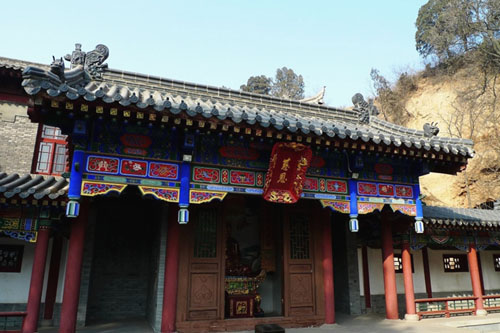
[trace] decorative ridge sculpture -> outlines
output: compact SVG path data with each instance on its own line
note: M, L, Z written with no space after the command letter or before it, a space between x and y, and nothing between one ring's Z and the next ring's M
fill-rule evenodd
M357 93L352 97L352 101L354 106L354 110L358 112L359 116L358 121L363 124L369 124L371 116L377 116L379 113L378 109L373 105L373 100L370 99L367 103L361 93Z
M323 87L316 95L299 100L300 102L305 103L317 104L322 105L324 104L324 100L323 99L325 94L326 88L326 86L323 86Z
M423 127L424 132L424 136L428 138L435 136L439 133L439 128L437 127L438 123L436 122L433 122L429 123L425 123Z
M53 57L53 60L48 71L30 66L23 71L23 77L37 79L47 79L53 84L57 86L64 84L71 87L75 87L82 86L92 80L98 80L102 79L102 74L108 66L103 62L109 57L109 48L102 44L98 44L94 50L87 53L81 50L81 44L77 43L73 52L63 57L57 58ZM69 70L65 68L64 60L70 61L71 66Z

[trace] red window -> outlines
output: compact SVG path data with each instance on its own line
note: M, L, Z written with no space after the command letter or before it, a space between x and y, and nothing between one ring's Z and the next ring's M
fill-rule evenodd
M50 174L59 175L67 171L66 160L67 162L67 144L66 140L67 136L62 134L59 128L45 125L41 125L39 129L39 133L37 142L38 150L35 160L34 173L43 174Z

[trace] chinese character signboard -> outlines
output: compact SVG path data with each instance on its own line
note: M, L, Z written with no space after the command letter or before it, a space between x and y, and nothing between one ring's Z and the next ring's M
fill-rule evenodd
M263 195L265 200L272 202L289 203L294 203L300 198L305 180L305 174L311 162L312 156L311 149L304 144L279 142L274 145L271 156L268 172L267 172Z

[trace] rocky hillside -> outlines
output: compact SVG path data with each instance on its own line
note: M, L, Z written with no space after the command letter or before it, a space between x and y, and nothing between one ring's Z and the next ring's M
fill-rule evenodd
M456 175L431 174L421 178L422 192L425 196L424 203L431 205L442 205L458 207L474 207L486 201L494 201L500 198L500 103L496 96L500 94L500 78L496 79L493 75L484 75L476 68L463 69L452 75L428 75L424 72L416 74L414 80L416 87L404 98L406 111L409 115L406 127L421 129L425 122L438 121L440 130L439 136L447 136L469 138L473 139L475 143L476 156L470 160L466 170Z

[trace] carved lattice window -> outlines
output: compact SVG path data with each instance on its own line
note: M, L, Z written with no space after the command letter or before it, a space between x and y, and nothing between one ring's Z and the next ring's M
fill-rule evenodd
M307 217L302 215L290 215L290 259L310 259L310 239L309 222Z
M463 254L443 254L443 258L444 270L446 272L467 272L469 271L468 266L467 255Z
M215 209L208 209L204 210L200 210L198 214L198 219L195 226L195 236L194 257L199 258L215 258L217 255L217 215Z
M22 263L23 252L24 246L20 245L0 245L0 272L20 272Z
M394 256L394 264L395 272L398 273L403 273L402 254L399 254L395 253ZM413 256L414 255L410 254L411 260L412 273L414 273L414 269Z
M493 254L494 264L495 271L500 271L500 254Z

